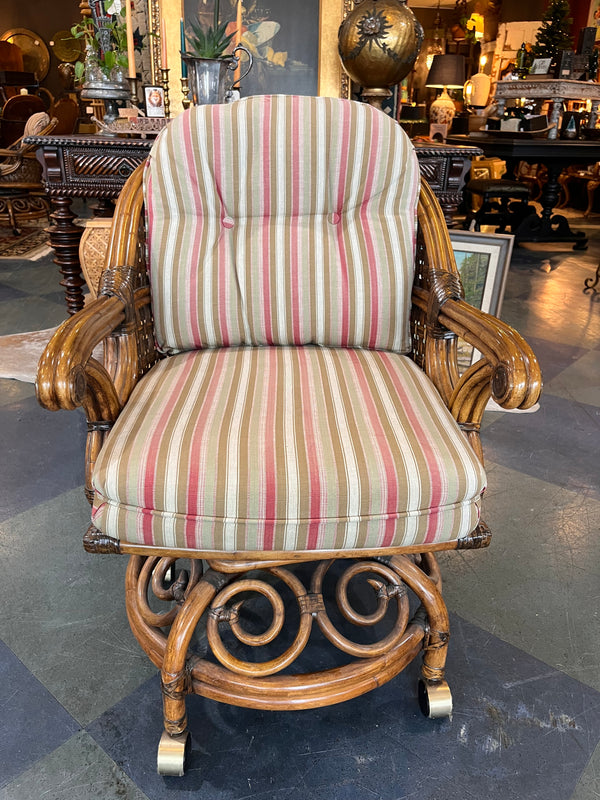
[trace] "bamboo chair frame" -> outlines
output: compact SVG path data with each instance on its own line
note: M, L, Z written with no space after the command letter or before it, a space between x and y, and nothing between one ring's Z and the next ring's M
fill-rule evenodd
M252 552L233 553L169 550L119 542L90 527L83 540L88 552L131 554L126 580L126 606L133 633L155 665L161 670L165 729L159 748L158 767L162 774L182 775L188 736L184 697L190 693L251 708L303 709L339 702L361 694L391 679L422 651L420 698L423 710L431 717L450 714L451 696L443 676L449 636L448 614L441 593L441 578L433 552L461 547L485 547L491 536L483 521L468 539L455 542L364 551L274 553ZM86 494L92 498L91 474L101 446L139 378L159 359L154 343L149 289L146 275L142 179L142 165L131 176L118 199L98 297L58 328L39 364L37 391L39 402L49 410L83 408L88 421L86 460ZM535 355L522 337L507 324L466 304L441 208L430 187L423 180L418 207L417 263L412 300L413 359L428 375L481 460L480 423L489 397L505 408L529 408L537 402L541 389L541 374ZM367 645L353 644L337 631L328 616L321 590L324 577L333 559L361 559L346 569L336 600L344 616L359 625L372 625L394 606L398 615L392 630L383 641ZM297 636L287 652L269 662L244 662L229 654L220 639L219 623L228 623L238 640L252 646L269 642L276 636L285 615L278 592L270 586L275 579L286 585L298 604L300 620ZM314 620L331 643L355 659L352 663L314 674L278 674L304 650ZM263 595L272 606L272 624L262 635L249 635L240 624L236 594L250 590ZM377 594L377 610L366 618L354 611L345 591L350 579L361 572L377 576L371 583ZM197 622L207 613L207 639L220 664L192 655L189 646ZM482 359L460 376L457 364L457 335L481 351ZM303 561L316 563L308 592L290 567ZM152 611L148 601L149 591L170 605L164 613ZM407 585L420 602L418 610L409 620ZM174 572L176 559L191 559L188 571ZM92 357L93 349L104 341L104 364ZM268 574L269 582L255 577L257 568ZM203 573L202 558L209 568Z
M23 136L6 148L0 148L0 224L9 224L16 236L20 233L19 222L48 217L50 206L42 184L42 168L36 157L36 145L26 144ZM53 117L38 135L47 135L55 128L59 120Z

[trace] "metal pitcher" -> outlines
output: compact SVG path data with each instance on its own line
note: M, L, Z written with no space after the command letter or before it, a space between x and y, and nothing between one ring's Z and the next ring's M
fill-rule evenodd
M237 45L231 55L217 59L197 57L182 52L182 58L188 68L188 75L189 95L191 102L195 105L215 104L228 102L231 98L233 89L239 88L239 82L248 75L253 63L252 55L243 45ZM248 67L237 81L234 77L234 73L240 62L240 57L235 55L239 51L244 52L248 59Z

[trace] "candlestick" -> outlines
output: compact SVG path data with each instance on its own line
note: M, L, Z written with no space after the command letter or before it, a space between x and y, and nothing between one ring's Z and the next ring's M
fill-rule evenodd
M241 41L242 29L242 0L238 0L237 6L236 23L235 46L239 45Z
M138 103L138 94L137 77L131 77L131 75L128 79L130 90L130 100L133 106L136 107Z
M235 44L236 48L241 42L242 28L242 0L238 0L237 5L236 21ZM237 84L239 81L241 73L241 68L239 62L234 73L234 84Z
M161 81L164 92L164 101L165 117L168 118L170 117L169 84L169 69L161 66Z
M167 50L166 27L164 18L162 16L160 26L160 33L161 55L161 70L167 70L168 68Z
M186 49L186 41L184 25L184 20L180 18L180 43L181 53L185 55ZM181 67L181 71L182 79L187 77L188 73L187 69L187 65L182 58Z
M185 110L190 106L189 91L189 85L187 76L181 78L182 100L182 105Z
M128 68L128 78L136 78L135 54L131 7L131 0L125 0L126 6L126 32L127 46Z

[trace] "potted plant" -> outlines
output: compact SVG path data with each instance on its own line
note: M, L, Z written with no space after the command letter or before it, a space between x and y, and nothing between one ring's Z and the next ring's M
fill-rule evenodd
M81 85L82 97L93 100L102 100L105 107L103 121L108 126L118 118L117 101L125 101L131 99L131 91L128 81L128 60L126 10L124 6L116 13L112 13L113 0L108 0L101 14L95 13L93 7L91 18L83 20L70 28L73 38L83 38L85 42L85 62L75 62L75 81ZM142 46L138 31L138 47Z
M126 84L128 66L127 43L127 32L125 20L126 12L124 6L118 14L110 14L110 5L105 16L97 18L93 17L82 21L71 27L71 34L75 39L85 39L85 62L77 61L75 65L75 81L85 86L93 84Z
M228 25L226 22L219 24L220 8L220 0L215 0L213 25L204 31L199 22L190 24L193 34L190 40L190 46L192 51L192 55L199 58L217 59L223 57L226 50L234 38L236 31L227 34Z
M220 1L215 0L214 5L213 24L204 30L199 22L190 24L192 35L189 39L189 52L187 46L185 34L182 28L182 59L187 71L191 102L196 105L200 105L226 102L230 97L235 84L249 73L252 65L252 56L246 48L239 44L230 53L226 53L238 31L227 33L229 26L227 22L220 22ZM239 64L238 50L244 52L248 59L249 65L244 75L235 80L233 75Z

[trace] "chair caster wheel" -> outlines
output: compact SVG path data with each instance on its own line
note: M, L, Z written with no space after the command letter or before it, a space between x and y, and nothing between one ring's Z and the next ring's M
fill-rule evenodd
M157 770L159 774L173 776L183 776L185 768L185 762L188 749L191 742L188 731L178 736L172 736L165 731L163 731L159 744L157 756Z
M452 696L448 685L446 681L429 681L422 679L419 682L419 689L418 693L419 703L422 713L429 718L438 718L450 716L452 712Z

